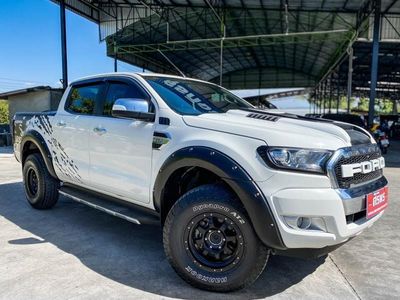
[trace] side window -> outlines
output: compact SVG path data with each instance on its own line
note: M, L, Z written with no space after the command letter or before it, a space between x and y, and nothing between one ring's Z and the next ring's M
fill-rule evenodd
M117 99L124 98L131 98L148 99L148 97L144 91L139 87L133 84L129 84L121 82L111 82L108 89L104 103L103 115L107 116L111 116L111 112L113 104Z
M82 86L76 87L72 87L72 88L67 100L66 110L73 113L84 114L90 115L94 113L96 99L98 95L101 90L102 84L94 84L92 85Z

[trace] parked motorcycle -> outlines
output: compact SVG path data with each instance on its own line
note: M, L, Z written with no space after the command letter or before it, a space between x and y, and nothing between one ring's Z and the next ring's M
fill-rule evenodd
M388 148L390 145L390 143L387 135L386 132L382 131L381 129L377 128L374 132L373 130L374 137L381 150L382 153L385 154L387 153Z

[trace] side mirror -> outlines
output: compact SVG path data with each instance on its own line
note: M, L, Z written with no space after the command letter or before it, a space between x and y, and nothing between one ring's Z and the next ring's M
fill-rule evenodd
M149 103L147 100L135 98L120 98L115 101L112 108L112 116L120 118L125 118L143 120L143 121L152 122L155 120L155 114L150 112L149 111Z

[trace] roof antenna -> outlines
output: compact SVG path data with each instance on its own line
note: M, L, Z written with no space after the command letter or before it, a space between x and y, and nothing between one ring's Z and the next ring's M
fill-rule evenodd
M162 52L162 51L158 49L157 51L173 66L182 76L183 77L187 78L186 77L185 75L168 57Z

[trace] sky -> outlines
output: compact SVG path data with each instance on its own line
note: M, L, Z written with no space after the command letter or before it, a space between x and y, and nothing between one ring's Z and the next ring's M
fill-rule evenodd
M0 93L30 86L47 85L54 87L59 87L62 76L60 34L59 6L48 0L0 0ZM85 76L99 73L112 72L114 68L114 60L106 56L105 42L99 43L98 25L67 10L66 17L67 31L68 71L69 81ZM142 70L119 61L118 67L119 71L140 71Z

